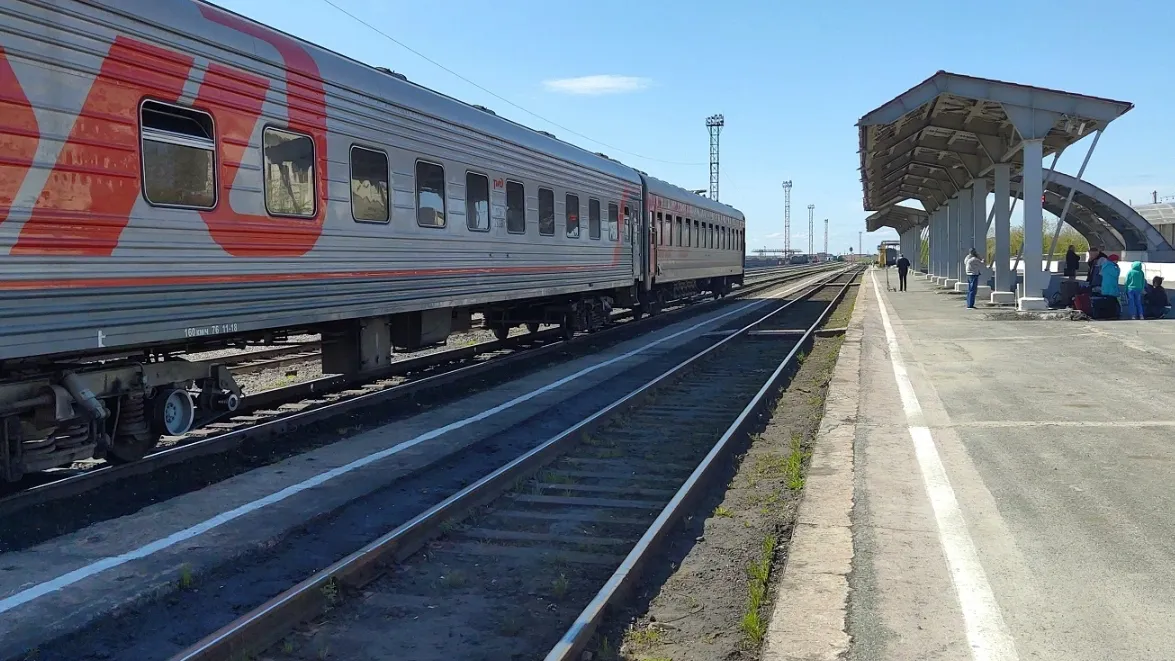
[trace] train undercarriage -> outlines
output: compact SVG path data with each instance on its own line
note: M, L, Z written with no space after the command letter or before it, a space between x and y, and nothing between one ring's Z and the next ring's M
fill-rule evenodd
M559 325L567 339L577 332L593 332L609 326L614 309L632 309L635 318L660 312L665 306L710 292L715 298L725 296L741 278L725 277L658 284L648 292L635 287L570 297L551 298L473 308L441 308L332 322L298 329L261 331L238 337L208 338L196 345L188 342L110 354L0 364L0 480L13 482L28 474L92 458L121 462L136 461L155 448L163 436L178 436L238 409L244 396L227 365L185 360L181 354L212 349L274 343L295 332L321 335L323 374L362 375L387 368L396 352L410 352L445 343L450 334L470 329L475 311L483 315L485 327L503 340L514 327L523 326L536 333L541 325Z
M225 366L191 362L169 356L143 356L140 360L108 359L102 361L24 365L0 383L0 480L12 482L27 474L91 458L103 458L117 463L138 460L157 445L163 435L181 435L208 418L236 410L241 400L241 391Z

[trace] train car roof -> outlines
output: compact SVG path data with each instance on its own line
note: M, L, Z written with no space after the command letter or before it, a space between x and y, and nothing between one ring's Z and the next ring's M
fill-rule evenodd
M730 206L710 199L651 176L645 175L649 192L681 202L691 204L700 208L741 220L745 220L744 215L738 210Z
M635 169L602 154L592 152L495 114L491 110L472 105L410 81L401 74L372 66L236 13L206 0L172 0L168 2L146 2L142 0L113 0L112 5L137 18L146 18L179 33L209 42L233 47L245 54L265 60L281 69L276 52L269 48L258 48L252 37L201 19L190 21L184 12L176 11L176 4L182 2L192 7L203 4L276 34L281 34L305 46L319 65L321 77L327 85L339 87L436 118L442 121L465 127L543 154L639 184L641 179Z

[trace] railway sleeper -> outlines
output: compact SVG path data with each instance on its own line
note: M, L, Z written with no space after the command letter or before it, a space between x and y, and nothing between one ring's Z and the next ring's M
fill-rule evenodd
M180 435L227 412L236 411L242 393L226 366L180 360L167 360L148 363L122 362L56 366L55 370L0 383L0 479L13 483L25 475L92 458L122 462L137 461L157 445L163 435Z

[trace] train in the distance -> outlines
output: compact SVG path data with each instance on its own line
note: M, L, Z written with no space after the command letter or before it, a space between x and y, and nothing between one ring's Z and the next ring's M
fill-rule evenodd
M723 295L744 279L745 225L741 212L504 118L412 83L399 73L362 64L199 0L0 0L0 267L0 480L94 456L129 462L142 456L164 435L181 434L202 417L236 409L242 393L225 366L183 360L190 351L275 341L296 333L321 333L323 372L351 374L383 368L393 353L444 342L450 333L468 328L475 313L500 337L518 325L561 324L567 333L600 327L613 307L654 314L668 302L701 293Z

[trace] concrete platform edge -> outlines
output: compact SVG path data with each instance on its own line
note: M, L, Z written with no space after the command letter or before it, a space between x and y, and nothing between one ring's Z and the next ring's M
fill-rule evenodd
M851 528L854 482L854 443L858 413L861 349L865 311L875 300L871 288L861 287L830 382L823 416L813 447L808 480L799 509L786 562L772 598L773 606L762 652L761 661L833 661L845 658L849 650L850 638L847 631L849 584L854 549Z

